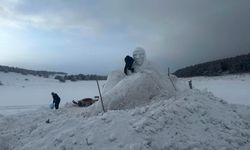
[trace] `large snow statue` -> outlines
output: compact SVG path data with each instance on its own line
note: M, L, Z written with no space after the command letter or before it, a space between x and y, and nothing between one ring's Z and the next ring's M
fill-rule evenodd
M103 90L103 100L105 109L108 110L127 109L134 108L138 106L142 106L148 104L156 96L163 96L169 98L174 95L174 89L169 79L162 78L160 74L153 68L147 60L145 50L139 47L134 50L133 54L134 62L133 66L136 72L127 76L121 71L114 71L109 74ZM97 112L102 110L101 105L101 101L95 104Z

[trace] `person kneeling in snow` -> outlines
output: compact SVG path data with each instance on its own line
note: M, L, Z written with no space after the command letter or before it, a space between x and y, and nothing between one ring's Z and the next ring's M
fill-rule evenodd
M87 107L91 105L97 101L98 101L98 97L95 97L95 99L89 98L85 98L81 100L78 100L77 103L74 99L72 102L80 107Z

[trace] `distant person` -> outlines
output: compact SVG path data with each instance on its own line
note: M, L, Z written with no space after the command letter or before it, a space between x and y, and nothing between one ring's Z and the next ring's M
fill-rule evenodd
M53 98L53 103L55 107L55 109L59 109L60 100L61 100L57 93L52 92L51 94Z
M127 55L124 60L125 60L125 63L124 72L127 76L128 75L132 73L134 73L134 68L132 66L134 62L134 59L131 57Z
M81 100L78 100L77 103L74 99L72 102L80 107L87 107L91 105L97 101L98 101L98 97L93 98L95 99L89 98L85 98Z
M193 89L192 82L192 80L190 80L188 81L190 89Z

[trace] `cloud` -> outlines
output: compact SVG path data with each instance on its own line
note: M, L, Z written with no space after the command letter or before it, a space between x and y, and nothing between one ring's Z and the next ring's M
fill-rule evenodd
M25 28L30 26L38 28L47 29L57 29L66 30L75 29L79 30L83 32L93 32L93 33L97 31L99 27L98 22L97 22L89 16L85 15L84 9L74 8L78 5L67 7L67 1L48 1L50 0L38 1L27 0L21 1L13 1L3 0L3 4L0 8L0 21L1 19L0 25L4 26L8 26L20 28Z
M66 45L70 48L70 46L76 49L89 49L96 52L95 56L99 58L112 56L111 61L118 61L114 57L120 58L132 51L134 47L141 46L145 48L151 60L159 63L159 66L169 66L175 69L189 65L219 58L227 57L250 52L250 29L249 11L250 9L250 1L238 0L240 1L230 0L213 1L185 0L158 0L154 1L150 0L108 0L102 1L74 0L70 1L66 0L44 0L40 1L28 0L2 0L0 8L0 26L29 29L30 27L45 30L68 31L69 34L65 35L65 39L69 39L62 47ZM89 52L85 50L78 51L81 55Z

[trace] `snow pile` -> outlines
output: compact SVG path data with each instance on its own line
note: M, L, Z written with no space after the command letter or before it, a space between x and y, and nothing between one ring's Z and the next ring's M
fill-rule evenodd
M73 107L69 104L57 111L53 111L46 108L40 108L39 110L12 116L6 116L0 115L0 146L2 149L21 150L32 150L38 148L42 150L52 149L57 150L83 149L87 150L89 149L96 150L100 149L115 150L147 150L176 149L180 150L193 149L217 149L221 150L230 149L248 150L250 146L250 108L242 105L234 105L228 104L223 100L217 98L208 92L196 90L188 90L181 93L177 93L176 97L168 99L161 97L154 98L149 105L128 110L111 110L103 114L91 116L88 112L94 107L84 108ZM50 124L44 122L50 118Z

